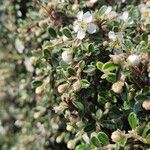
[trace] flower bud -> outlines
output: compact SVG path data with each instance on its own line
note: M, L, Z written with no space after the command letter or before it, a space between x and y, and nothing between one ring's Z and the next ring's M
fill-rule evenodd
M119 94L120 93L123 91L124 82L120 81L118 81L112 85L112 89L114 92Z
M77 4L73 4L72 6L72 10L75 11L77 11L79 9L79 5Z
M110 109L111 105L111 104L112 103L108 102L106 103L105 104L105 109Z
M123 55L119 54L121 55L110 55L111 58L114 64L121 64L119 63L123 62L124 58Z
M61 143L63 139L63 136L61 135L57 137L56 140L57 143Z
M80 90L81 86L79 79L78 81L74 82L72 86L72 88L74 92L78 92Z
M111 136L111 138L113 142L117 142L123 137L123 133L119 130L117 130L113 132Z
M142 105L142 107L146 110L150 110L150 101L146 100L148 101L144 101Z
M43 90L43 86L40 86L36 88L35 91L36 94L41 94Z
M62 54L62 60L68 64L70 64L71 63L73 58L72 57L72 52L68 51L70 50L65 50Z
M68 140L67 147L69 149L74 149L76 144L76 141L72 140L70 140L69 142Z
M128 62L130 66L138 66L140 63L140 57L138 56L139 55L134 54L130 55L127 59L127 63Z
M57 88L59 93L64 93L66 91L68 84L66 83L64 84L62 84L57 87L59 88Z
M69 124L67 124L66 129L68 131L72 131L73 130L73 126Z
M104 47L108 46L109 44L109 42L107 41L103 41L103 43L102 43Z
M48 19L43 19L45 20L41 20L39 23L39 26L42 27L46 26L48 23Z

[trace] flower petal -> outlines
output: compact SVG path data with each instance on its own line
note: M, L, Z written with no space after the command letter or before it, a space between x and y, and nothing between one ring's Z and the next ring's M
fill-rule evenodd
M83 22L88 23L90 23L92 20L92 15L89 11L83 14Z
M108 6L105 12L105 15L109 14L111 12L112 8L110 5L109 8Z
M83 11L79 11L77 14L77 17L78 21L82 21L83 17Z
M97 26L93 23L89 23L87 27L87 32L91 34L95 33L97 29Z
M85 30L79 30L77 34L77 38L81 40L85 37Z
M109 39L113 40L114 41L115 41L117 37L116 36L114 32L112 31L111 30L108 34Z
M123 12L121 19L124 19L122 20L127 21L129 15L127 11Z
M79 30L78 21L76 21L78 20L74 21L73 26L73 30L76 32Z

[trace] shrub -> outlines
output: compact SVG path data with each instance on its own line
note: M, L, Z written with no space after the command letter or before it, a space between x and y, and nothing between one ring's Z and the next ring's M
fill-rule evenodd
M111 149L137 149L145 149L150 147L150 126L149 121L150 99L150 14L150 5L149 1L101 1L97 0L81 1L64 0L56 1L32 1L23 2L15 1L9 8L5 8L7 18L11 8L15 12L11 14L15 19L13 26L16 27L10 34L10 38L14 43L13 47L9 48L12 52L9 51L10 57L13 63L13 71L7 79L10 83L5 83L5 95L2 102L5 108L1 113L2 118L1 127L5 132L2 136L4 140L0 143L2 149L58 149L63 149L87 150L102 149L106 150ZM10 40L6 39L9 45ZM3 1L3 5L8 4Z

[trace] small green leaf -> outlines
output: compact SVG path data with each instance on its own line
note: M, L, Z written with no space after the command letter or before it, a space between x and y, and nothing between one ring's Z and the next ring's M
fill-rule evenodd
M85 150L85 145L84 144L80 144L79 146L78 144L75 148L75 150Z
M107 81L113 83L115 83L117 80L116 74L108 74L108 76L106 78Z
M116 69L117 69L117 65L111 62L108 62L104 64L102 68L103 71L107 71L108 73L108 71L112 71Z
M87 124L84 128L85 133L86 132L89 132L95 129L95 125L93 124Z
M104 145L110 144L109 143L109 139L107 135L103 132L99 132L98 134L98 138L100 142Z
M70 30L68 28L64 28L62 32L63 32L63 33L67 38L72 39L72 35Z
M145 33L143 33L141 38L143 38L141 39L147 43L148 41L148 35Z
M50 33L51 38L56 38L57 36L57 34L54 28L50 27L48 29L49 35Z
M136 114L133 112L131 112L128 117L128 121L132 129L135 129L136 128L138 124L138 120Z
M99 70L102 70L103 66L103 63L101 62L97 62L97 64L96 65Z
M83 110L84 110L84 106L81 102L77 101L74 101L73 103L78 109Z
M88 45L88 50L89 52L93 52L94 50L94 46L95 45L92 44Z
M125 146L125 145L127 141L127 137L123 137L116 143L120 146Z
M60 61L59 63L60 67L64 69L65 71L67 69L68 65L68 64L63 61Z
M104 5L104 6L101 7L98 12L99 16L101 16L106 12L107 8L108 7Z
M38 80L34 81L32 81L31 85L33 85L31 86L35 88L40 86L44 83L42 81Z
M131 51L132 47L133 47L133 43L130 41L132 40L126 39L124 40L124 44L127 50L130 51Z
M67 71L71 76L75 76L76 74L75 70L71 67L69 67L68 66Z
M91 84L87 81L89 80L83 79L79 82L81 83L81 87L84 88L88 88L90 85Z
M147 134L148 131L150 131L150 123L148 123L145 127L143 133L142 132L142 137L144 137L145 138Z
M49 57L51 56L51 53L49 49L44 49L43 52L44 57L48 58Z
M146 141L150 144L150 135L149 133L146 137Z
M97 137L93 136L91 139L91 142L94 146L99 147L100 147L100 143Z

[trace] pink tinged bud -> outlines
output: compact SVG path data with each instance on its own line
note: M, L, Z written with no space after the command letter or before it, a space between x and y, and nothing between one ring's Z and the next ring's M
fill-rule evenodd
M146 110L150 110L150 101L144 101L142 105L142 107Z
M62 84L57 87L59 88L57 88L59 93L64 93L67 89L68 84L66 83L64 84Z
M111 136L111 138L113 142L117 142L123 137L123 133L121 131L117 130L113 132Z

